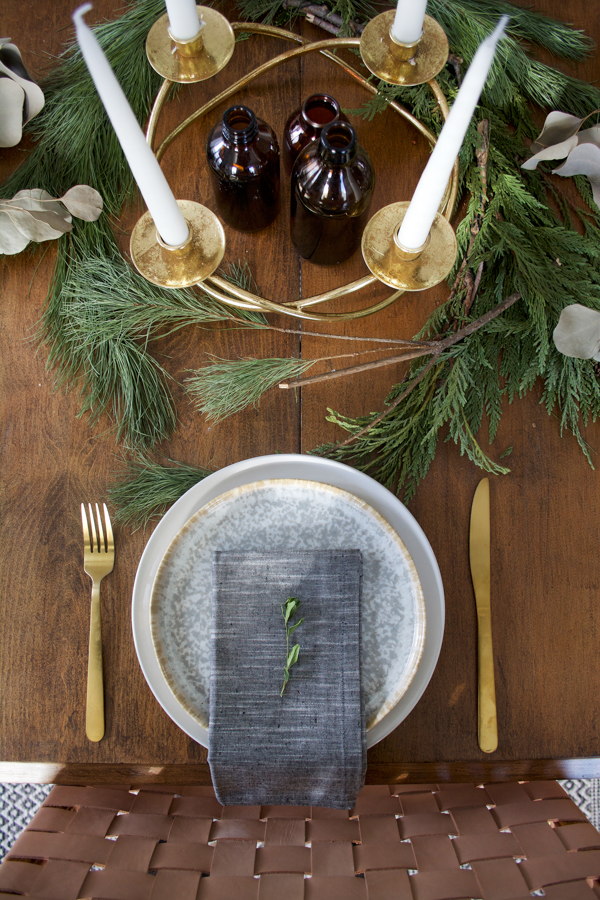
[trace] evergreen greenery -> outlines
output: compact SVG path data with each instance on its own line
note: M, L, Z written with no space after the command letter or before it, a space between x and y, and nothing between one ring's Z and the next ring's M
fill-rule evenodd
M600 214L584 177L575 180L586 207L577 212L543 165L534 172L521 171L527 140L536 134L528 106L529 102L583 116L600 107L600 91L526 56L527 44L537 44L565 59L583 59L591 47L586 36L560 23L499 0L429 0L429 11L446 29L452 52L467 66L481 40L507 11L512 19L460 155L460 185L469 195L467 214L458 227L459 261L466 261L448 301L435 311L419 336L435 337L479 317L511 293L519 292L522 299L483 328L443 352L430 368L421 358L413 363L405 381L391 389L386 413L351 419L330 410L328 415L353 439L315 451L351 463L410 497L430 466L442 428L476 464L490 472L507 471L481 448L476 437L485 416L489 421L490 440L496 435L503 397L521 397L541 377L547 412L558 411L562 427L572 430L589 460L589 450L579 426L600 413L600 392L594 363L561 357L550 338L563 306L575 301L600 310ZM80 390L82 411L94 421L107 412L125 446L147 450L171 434L177 423L170 377L150 351L155 338L187 326L268 328L264 316L229 308L196 291L164 291L139 277L119 254L110 224L132 192L131 175L77 49L70 47L44 87L47 106L28 126L38 143L19 170L1 187L5 198L24 188L41 187L56 197L77 183L89 184L103 193L106 211L96 223L76 223L72 233L60 239L57 263L39 333L49 351L48 362L61 384ZM203 411L216 420L257 401L266 388L304 373L315 360L217 360L191 375L187 389ZM146 118L160 80L146 63L144 45L149 27L164 10L164 0L137 0L121 18L94 29L140 121ZM131 511L141 488L148 499L129 521L143 521L149 509L161 509L207 472L182 466L159 466L143 456L131 465L134 478L131 496L123 482L112 497ZM442 125L439 109L427 85L408 89L384 84L359 112L370 118L396 98L437 134ZM285 12L281 0L242 0L241 18L281 21L299 12ZM362 0L326 0L329 8L341 16L345 26L364 21L379 9ZM457 69L448 65L438 80L450 104L458 91ZM491 136L486 165L480 163L481 138L476 126L487 119ZM249 274L240 268L230 277L246 287ZM573 227L576 219L584 223L583 237ZM401 404L393 402L415 382ZM477 290L473 288L473 273L480 277Z
M170 465L162 465L146 456L138 454L125 462L121 476L109 491L109 501L118 510L114 521L135 528L145 527L154 518L164 514L170 505L211 472L207 469L185 465L173 460L169 460Z

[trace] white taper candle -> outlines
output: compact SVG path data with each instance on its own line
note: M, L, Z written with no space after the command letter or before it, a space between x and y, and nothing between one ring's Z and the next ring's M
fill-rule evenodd
M424 245L441 202L458 153L478 102L493 60L497 44L503 34L509 17L503 16L492 34L482 42L473 59L428 162L421 176L398 234L398 242L408 250L416 250Z
M182 41L186 41L195 38L200 29L198 14L195 0L166 0L166 6L169 19L170 31L173 38Z
M400 43L411 44L419 40L423 30L423 23L427 4L427 0L398 0L394 20L391 31L392 38Z
M95 36L85 23L82 16L93 8L91 3L86 3L75 10L72 17L76 27L77 39L84 59L125 155L134 177L158 231L164 242L172 246L182 245L187 239L189 232L187 224L170 189L166 179L151 149L115 75Z

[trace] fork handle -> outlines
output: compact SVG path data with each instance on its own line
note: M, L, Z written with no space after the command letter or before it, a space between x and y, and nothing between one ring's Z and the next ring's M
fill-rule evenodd
M100 582L93 581L91 600L87 693L86 720L86 734L90 741L98 741L102 739L105 729L104 712L102 650L100 604Z

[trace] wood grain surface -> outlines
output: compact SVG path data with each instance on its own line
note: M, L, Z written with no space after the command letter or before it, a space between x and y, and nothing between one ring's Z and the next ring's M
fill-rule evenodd
M500 746L493 755L482 754L477 745L476 612L469 571L468 534L471 499L482 474L449 443L441 443L436 460L410 507L429 539L439 562L446 595L446 629L440 660L423 698L401 726L369 752L369 782L426 782L600 776L600 666L600 558L597 535L600 506L600 484L570 435L560 436L559 422L540 406L540 387L505 409L493 455L513 446L508 477L491 478L492 540L492 608ZM102 500L118 468L118 450L105 420L92 429L78 414L77 395L54 390L52 373L46 370L46 351L33 341L53 265L54 247L0 260L1 481L0 780L88 783L142 782L209 783L206 752L171 721L149 691L137 660L131 632L131 597L136 568L150 532L116 529L116 568L102 585L106 737L96 745L85 737L85 702L90 583L83 570L79 502ZM178 389L180 425L173 440L160 450L190 464L221 466L268 453L305 452L341 433L325 419L327 407L352 416L380 409L391 386L403 375L401 365L290 392L271 390L259 405L215 426L208 425ZM447 291L441 287L422 294L410 294L373 317L333 326L302 325L303 336L186 329L157 346L169 371L180 380L210 352L222 357L299 355L326 359L314 373L335 367L330 358L347 350L341 343L309 335L314 331L411 338ZM263 295L279 301L313 294L367 274L360 256L330 270L299 263L288 237L289 193L284 179L282 212L274 225L253 237L227 230L227 260L248 259ZM327 90L345 107L360 107L367 94L324 60L312 55L260 79L238 96L281 133L287 116L311 92ZM393 200L409 199L429 152L425 140L389 111L368 124L352 116L360 140L376 162L377 182L373 211ZM4 0L2 23L34 75L42 76L73 32L67 0ZM220 110L195 125L165 154L164 169L176 195L212 204L205 157L205 139ZM289 46L269 37L239 43L229 67L214 80L182 90L160 121L162 135L210 96L255 65ZM534 7L600 36L600 24L594 3L537 0ZM4 178L26 153L27 145L0 152L0 177ZM590 80L598 78L598 56L562 69ZM98 0L88 22L112 17L121 3ZM596 459L600 436L597 424L584 432ZM122 218L127 231L143 209L140 202ZM304 24L306 34L316 39L324 33ZM281 318L277 323L296 329L295 320ZM381 287L369 299L386 295Z

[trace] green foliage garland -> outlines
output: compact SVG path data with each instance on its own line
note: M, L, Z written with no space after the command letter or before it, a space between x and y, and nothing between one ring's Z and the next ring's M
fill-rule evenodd
M499 0L429 0L429 11L446 28L452 52L467 66L478 45L504 11L511 13L510 38L504 41L460 155L461 185L470 195L467 213L458 228L459 258L466 261L448 301L432 314L420 336L440 335L481 315L516 290L523 299L487 326L445 351L420 380L425 364L415 361L404 383L393 387L387 400L389 412L353 419L329 410L329 417L355 439L315 451L354 464L410 497L433 459L441 427L449 425L449 437L477 464L491 473L507 471L482 450L475 438L486 415L492 440L498 428L503 396L522 396L541 377L547 411L558 409L562 426L572 430L589 459L579 427L600 412L600 392L593 363L561 357L552 344L551 333L564 306L575 301L600 310L598 265L600 216L584 178L576 181L587 209L577 213L542 166L535 173L520 170L528 139L535 135L528 102L583 116L600 106L600 91L527 57L521 42L536 43L565 59L583 59L590 50L590 40L570 27ZM83 411L94 420L106 412L115 424L117 436L127 447L148 449L172 433L177 421L168 375L150 352L151 341L162 334L192 324L208 327L267 327L263 316L233 311L196 291L164 291L147 283L121 258L110 225L133 190L130 172L77 49L71 46L44 87L47 105L29 128L38 142L26 161L1 188L7 198L23 188L42 187L56 197L78 182L102 189L106 211L97 223L77 223L73 232L60 240L57 264L39 331L59 383L80 389ZM163 11L163 0L139 0L119 19L94 29L140 121L145 120L160 80L146 63L144 45L149 27ZM209 378L228 379L238 393L228 409L211 408L210 414L217 419L256 400L283 370L285 377L301 374L312 360L215 361L190 377L189 389L201 404ZM438 134L441 124L439 110L426 86L406 90L381 83L377 94L359 112L369 118L397 98ZM144 458L134 465L158 486L151 499L158 508L161 496L171 499L206 471L154 464ZM287 20L299 11L285 12L281 0L242 0L241 18ZM349 0L329 0L328 5L347 29L378 11L371 4ZM451 103L458 89L458 69L447 67L438 80ZM482 141L476 126L487 119L491 136L485 167L477 163ZM399 405L393 403L414 381L415 387ZM573 217L584 223L583 238L574 230ZM241 284L248 274L237 271L232 277ZM151 507L136 513L141 522Z

